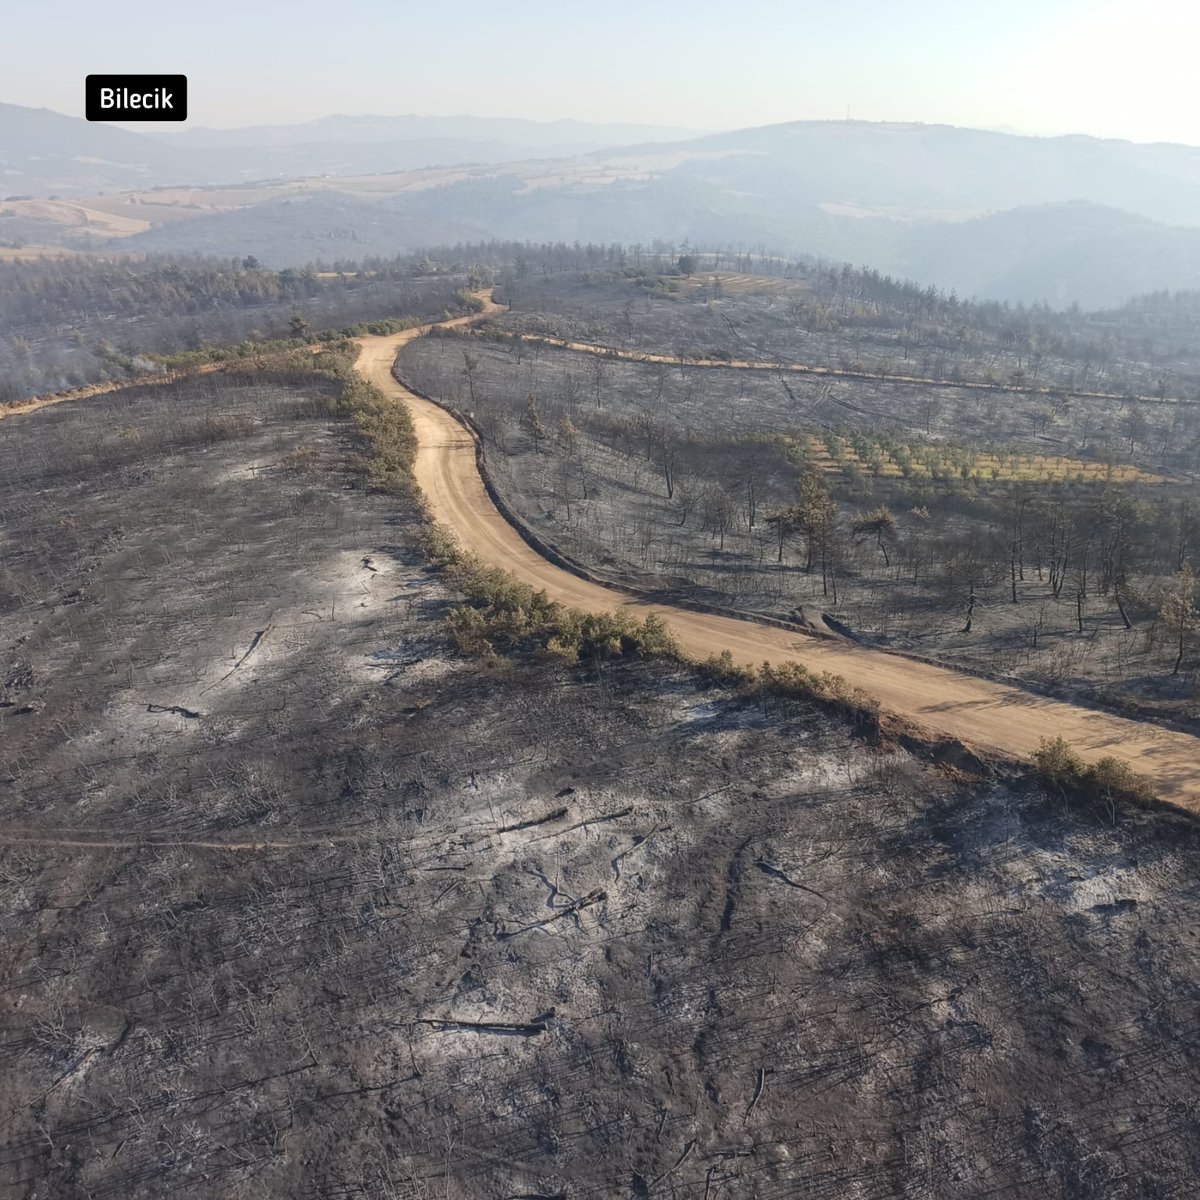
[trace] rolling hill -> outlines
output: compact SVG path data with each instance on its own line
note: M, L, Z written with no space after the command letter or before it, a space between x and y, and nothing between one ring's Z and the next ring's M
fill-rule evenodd
M642 125L600 125L571 121L549 122L496 118L380 117L331 116L300 125L251 127L232 130L192 129L176 133L144 135L101 123L91 123L47 110L0 103L0 195L75 196L107 191L184 184L218 185L253 180L302 178L309 175L374 173L462 163L499 163L546 155L570 155L633 142L677 141L690 131Z
M1144 291L1200 287L1200 148L1073 137L1037 138L943 126L854 122L798 122L671 141L648 140L678 132L658 128L472 118L329 117L305 124L146 137L5 105L0 110L0 154L10 191L33 195L68 182L98 190L139 188L125 210L129 250L255 255L275 267L388 255L437 243L494 238L568 241L681 242L848 260L978 297L1092 307L1116 304ZM0 241L36 240L91 247L114 232L66 213L57 236L45 215L10 206L0 228ZM641 134L641 143L575 152L581 144ZM164 179L185 185L254 181L250 186L162 188Z

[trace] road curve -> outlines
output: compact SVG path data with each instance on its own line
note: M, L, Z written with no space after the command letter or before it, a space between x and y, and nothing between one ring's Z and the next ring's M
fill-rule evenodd
M699 659L729 649L736 663L750 665L794 659L814 670L835 672L878 698L886 711L913 721L934 734L956 738L969 746L1021 757L1030 756L1044 736L1061 734L1089 761L1113 753L1155 778L1161 798L1192 811L1200 811L1200 738L1042 697L1013 687L899 656L811 638L747 620L695 612L635 599L580 578L540 557L499 512L487 493L477 467L473 434L447 412L396 382L391 370L400 348L427 330L415 329L395 335L361 338L357 370L388 396L406 404L412 416L418 444L414 474L435 519L483 561L504 568L557 601L588 611L630 610L641 616L653 610L665 618L686 653Z

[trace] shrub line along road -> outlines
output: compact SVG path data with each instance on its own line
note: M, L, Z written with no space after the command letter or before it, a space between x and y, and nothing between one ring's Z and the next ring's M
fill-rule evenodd
M392 335L356 339L362 348L356 365L361 375L390 397L408 405L417 439L415 474L433 518L483 561L506 570L561 603L594 613L624 608L641 618L653 611L665 618L685 653L700 660L729 649L735 662L744 665L795 660L814 670L834 672L878 698L885 711L912 721L934 736L954 738L977 750L1027 758L1045 736L1062 735L1090 762L1110 753L1153 776L1162 799L1200 813L1200 738L1041 696L1010 686L896 655L813 638L747 620L692 611L634 598L579 577L540 556L494 506L478 469L474 434L442 407L415 394L392 377L392 367L402 346L428 331L423 327ZM460 318L447 324L464 325L474 318Z

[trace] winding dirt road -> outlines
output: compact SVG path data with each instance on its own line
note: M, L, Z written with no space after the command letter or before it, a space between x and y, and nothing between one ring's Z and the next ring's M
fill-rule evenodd
M521 341L619 361L686 367L819 376L870 382L973 391L1011 393L1036 396L1053 396L1076 399L1095 399L1124 402L1125 396L1118 393L972 380L951 380L889 372L875 372L795 362L725 358L692 357L618 348L596 343L574 341L550 335L525 333L516 335ZM1178 397L1156 398L1155 403L1180 404Z
M478 471L473 433L438 405L418 397L394 379L391 368L401 347L426 331L416 328L396 335L361 338L357 370L387 395L409 406L418 441L415 475L436 520L482 560L503 568L562 603L593 612L627 608L641 617L652 610L665 617L685 652L699 660L728 649L737 663L748 665L794 659L815 670L834 672L879 698L885 710L916 723L933 734L955 738L974 748L1027 758L1045 736L1061 734L1088 760L1114 753L1155 778L1161 798L1200 813L1200 738L1034 695L1019 689L895 655L817 639L733 617L705 614L635 599L573 575L536 553L493 505Z

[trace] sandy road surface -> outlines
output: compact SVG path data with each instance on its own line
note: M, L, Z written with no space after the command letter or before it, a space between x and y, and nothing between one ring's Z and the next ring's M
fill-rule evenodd
M912 720L933 733L953 737L975 747L1024 757L1035 751L1042 737L1060 733L1089 760L1113 753L1155 777L1162 798L1200 812L1200 739L1035 695L1022 690L894 655L814 639L748 621L646 603L574 576L538 555L493 506L477 469L473 434L440 407L413 394L394 379L390 370L400 347L424 332L420 328L390 336L361 338L358 371L388 395L409 405L419 442L415 474L435 518L484 561L507 569L556 600L588 611L610 611L623 606L641 614L654 610L666 618L686 653L699 658L728 649L738 664L794 659L813 669L835 672L878 697L887 711Z

